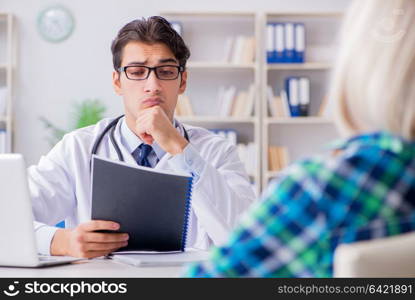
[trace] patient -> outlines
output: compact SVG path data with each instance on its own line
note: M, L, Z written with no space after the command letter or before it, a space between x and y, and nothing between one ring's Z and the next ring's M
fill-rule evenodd
M415 0L364 1L356 0L351 6L343 26L339 55L332 80L330 99L334 107L336 125L345 139L334 144L331 151L325 155L311 157L295 163L286 169L281 177L269 186L260 200L241 221L239 227L232 234L227 244L212 250L210 261L190 267L186 275L194 277L329 277L333 275L333 252L340 243L347 243L399 234L415 229L415 26Z

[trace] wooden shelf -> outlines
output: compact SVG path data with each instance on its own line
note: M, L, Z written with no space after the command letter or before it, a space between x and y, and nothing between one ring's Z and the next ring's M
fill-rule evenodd
M267 118L265 119L265 123L270 124L333 124L333 121L329 119L321 117L292 117L290 118Z
M180 121L186 123L255 123L256 119L253 117L231 117L211 116L177 116L176 118Z
M326 62L310 62L306 63L285 63L267 64L267 69L268 71L273 70L327 70L331 68L333 64Z
M241 64L235 64L223 62L188 62L187 67L187 68L192 69L252 69L252 71L255 67L255 63Z

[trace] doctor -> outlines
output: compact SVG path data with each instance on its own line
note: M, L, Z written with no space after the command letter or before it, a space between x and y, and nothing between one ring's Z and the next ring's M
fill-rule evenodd
M242 162L239 158L235 147L224 139L204 129L182 124L174 119L174 112L179 94L185 91L188 76L185 66L190 53L184 42L166 20L159 16L129 22L120 30L111 47L114 67L113 84L115 92L123 98L125 116L118 119L105 119L94 125L74 131L66 135L46 156L42 157L37 165L29 168L29 183L35 219L35 230L40 254L61 255L90 258L105 255L128 244L128 234L116 233L97 233L96 230L118 230L119 224L105 220L91 220L91 183L90 162L92 153L118 160L165 170L185 171L194 175L192 207L188 246L203 249L224 242L228 234L235 226L238 218L254 200L255 196ZM66 220L66 230L53 226L61 220Z

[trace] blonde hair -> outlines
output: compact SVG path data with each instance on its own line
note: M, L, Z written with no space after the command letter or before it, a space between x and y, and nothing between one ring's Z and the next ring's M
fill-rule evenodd
M386 130L411 140L415 139L415 0L355 0L351 5L343 23L338 57L332 78L330 96L330 100L334 106L335 121L338 128L342 134L347 135L377 130Z

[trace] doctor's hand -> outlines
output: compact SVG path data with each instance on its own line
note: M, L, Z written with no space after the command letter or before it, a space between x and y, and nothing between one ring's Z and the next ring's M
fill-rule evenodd
M152 144L155 140L163 150L173 155L181 153L189 142L178 132L164 111L160 106L156 105L145 109L139 112L136 120L135 133L147 144Z
M50 249L51 255L60 255L85 258L92 258L106 255L128 244L128 234L122 233L99 233L93 231L100 230L119 230L119 224L109 221L92 220L81 224L73 229L58 229L55 234L52 240Z

